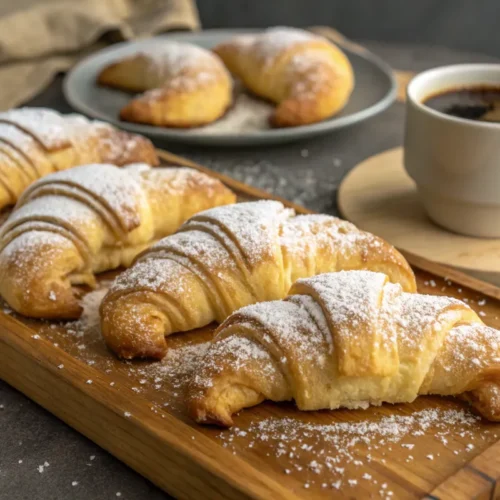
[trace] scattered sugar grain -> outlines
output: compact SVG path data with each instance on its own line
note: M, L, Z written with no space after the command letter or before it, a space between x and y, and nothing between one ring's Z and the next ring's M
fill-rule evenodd
M428 429L432 429L434 434L439 438L453 432L452 427L461 427L464 435L470 436L474 425L479 418L464 410L444 410L437 408L416 411L409 415L395 415L380 417L378 421L369 421L352 423L338 422L324 425L309 423L291 418L280 418L270 417L250 424L245 431L256 447L263 447L262 452L269 456L274 455L284 466L285 474L291 474L293 470L299 473L303 468L297 461L304 462L310 455L308 470L313 472L320 471L324 475L343 476L347 482L355 478L345 477L346 471L344 465L352 464L360 467L364 463L356 457L360 444L385 454L389 443L401 443L405 436L424 435ZM223 441L222 446L235 449L241 436L242 429L234 428L217 436ZM402 442L403 447L409 449L417 448L416 444ZM366 463L372 460L371 454L366 454ZM408 455L406 462L414 460L414 456ZM380 463L386 463L385 458L381 458ZM440 454L434 453L432 460ZM363 476L364 480L369 480L367 476Z

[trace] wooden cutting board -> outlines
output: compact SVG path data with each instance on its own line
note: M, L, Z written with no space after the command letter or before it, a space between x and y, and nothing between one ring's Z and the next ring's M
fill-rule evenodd
M266 403L245 411L235 418L235 427L229 430L198 426L186 416L183 400L187 380L213 331L212 326L169 338L170 353L164 362L119 362L104 346L91 312L103 290L84 297L87 317L75 323L55 323L31 321L5 311L0 313L0 377L171 494L180 498L263 498L282 499L305 498L438 498L445 499L492 498L498 494L497 481L500 476L500 426L477 419L463 403L453 399L424 397L411 404L391 405L356 411L343 410L335 411L299 412L290 404ZM455 271L408 254L416 273L420 292L451 295L468 301L489 325L500 328L500 290ZM212 172L237 192L243 201L272 196ZM159 152L165 163L186 165L211 173L202 167L168 153ZM102 286L113 274L101 277ZM295 206L296 212L307 213L305 209Z

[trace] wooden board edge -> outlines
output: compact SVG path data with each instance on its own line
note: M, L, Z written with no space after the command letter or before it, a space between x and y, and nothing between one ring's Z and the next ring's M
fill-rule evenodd
M128 399L126 412L120 402L121 396L116 387L110 387L110 378L105 374L70 355L34 333L29 327L14 318L0 312L0 378L15 388L163 489L177 498L225 498L232 499L253 498L299 499L293 492L257 470L247 462L220 446L198 431L166 412L161 415L143 410L149 407L147 400L136 395ZM144 456L140 450L146 446L149 454ZM187 481L190 488L184 487ZM121 390L130 390L124 386Z
M478 499L482 498L489 499L493 499L500 498L500 441L497 441L472 459L460 469L447 478L438 485L428 494L427 498L431 499L472 498Z
M209 175L218 179L231 189L257 199L269 199L282 202L286 206L292 208L298 213L303 214L312 214L316 212L277 196L234 179L229 176L212 170L193 161L157 148L157 155L165 161L174 165L179 165L194 168ZM500 299L500 288L452 268L413 254L409 252L398 249L407 259L411 266L436 275L444 279L449 279L457 284L470 288L485 295L496 299ZM342 214L341 207L338 208Z
M465 499L488 500L492 500L498 498L500 493L497 481L493 479L472 467L467 464L445 480L430 492L425 498L431 500Z
M403 250L399 250L411 265L411 266L436 275L449 280L455 283L474 290L495 299L500 299L500 289L496 286L469 275L452 267L441 264L416 255L410 252Z

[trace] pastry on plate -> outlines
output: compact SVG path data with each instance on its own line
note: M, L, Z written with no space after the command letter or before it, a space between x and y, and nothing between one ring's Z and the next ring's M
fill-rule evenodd
M214 52L219 55L232 73L253 93L276 104L276 109L271 118L272 124L277 127L287 127L312 124L331 117L340 111L346 105L354 86L354 73L348 58L337 46L323 37L304 30L282 27L276 27L257 34L241 35L222 43L214 48Z
M365 408L372 404L412 402L418 395L458 396L468 401L485 419L500 421L500 331L486 326L469 306L458 300L446 297L406 293L399 284L390 283L385 274L365 271L348 271L327 274L300 280L294 284L285 300L261 303L242 308L226 320L218 329L210 347L194 374L188 393L190 413L197 422L232 426L232 415L242 409L256 405L265 400L282 401L294 400L300 410L309 410L348 408Z
M108 124L97 121L91 121L78 114L63 115L50 109L26 107L0 112L0 209L15 204L23 191L33 182L50 173L89 163L110 163L117 165L139 162L157 165L159 161L152 143L144 137L119 130Z
M342 269L367 269L385 272L393 282L401 283L405 291L416 291L415 279L410 266L396 249L378 237L360 230L348 222L326 215L296 215L277 201L258 201L211 209L196 215L183 225L177 233L161 240L138 258L132 267L118 277L101 304L101 322L103 335L109 347L122 358L145 357L161 359L167 352L166 336L204 326L214 321L221 322L237 309L253 303L284 298L293 283L299 278Z
M33 184L21 197L15 209L0 230L0 294L13 310L27 316L42 318L77 318L82 311L74 285L95 286L95 274L122 266L129 266L137 254L159 239L176 231L183 222L197 212L215 206L235 202L235 195L219 181L195 170L186 168L151 168L144 164L136 164L121 168L105 164L91 164L47 176Z
M141 94L129 102L119 113L122 120L166 127L190 128L209 124L222 116L231 104L232 98L232 78L219 57L211 52L201 47L186 43L160 41L155 45L108 65L99 73L97 80L98 84Z

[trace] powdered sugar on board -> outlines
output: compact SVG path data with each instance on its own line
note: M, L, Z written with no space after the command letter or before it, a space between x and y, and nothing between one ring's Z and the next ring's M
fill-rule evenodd
M383 471L385 464L390 460L391 452L395 452L402 463L410 464L416 460L421 461L430 450L421 444L421 439L431 431L433 436L433 457L438 461L441 454L452 452L454 456L469 460L476 440L474 429L481 419L465 410L434 408L430 407L409 412L400 412L395 406L395 414L390 416L369 414L364 420L361 412L350 413L353 418L347 421L348 414L344 412L342 418L321 424L303 414L291 417L270 417L255 419L243 427L234 427L217 435L223 446L237 454L244 453L249 449L255 454L273 457L278 462L283 474L295 476L305 488L350 489L368 482L372 491L384 490L379 494L384 497L392 496L384 475L373 471ZM458 434L467 444L461 443L453 438ZM492 431L486 430L482 440L487 439Z
M441 470L457 471L473 458L498 440L497 425L475 420L469 425L452 416L461 415L467 419L474 418L464 403L445 398L422 397L407 405L386 405L364 411L300 412L291 404L264 403L256 408L243 411L236 418L236 427L226 431L196 425L187 418L183 404L183 386L171 381L189 379L189 366L196 366L196 351L202 356L211 335L198 331L169 337L169 347L175 351L163 362L119 362L104 346L97 326L93 334L88 332L88 325L98 325L97 312L99 300L109 283L103 283L103 288L84 296L84 319L77 322L43 322L34 342L40 343L47 339L76 358L90 365L101 373L97 376L85 377L94 383L84 387L95 390L99 376L123 403L123 416L135 421L138 417L126 403L133 398L158 418L165 418L168 412L192 427L192 440L198 440L200 432L239 457L250 462L299 495L308 494L365 498L367 490L374 498L405 498L405 490L395 477L401 468L418 477L422 485L436 484L447 477ZM467 299L475 309L483 308L492 326L498 326L496 302L468 289L459 292L451 282L434 278L433 293L441 293ZM51 464L46 473L56 472L57 462L45 451L32 462L27 455L18 455L23 464L14 461L16 467L27 466L33 475L40 476L36 468L46 460ZM398 427L409 429L394 442L390 441L396 434L386 430L392 424L388 419L392 414ZM436 419L430 417L431 424L427 427L422 416L418 416L423 410L436 412ZM72 363L53 366L58 376L65 376ZM347 436L362 439L358 444L342 443L337 439ZM424 290L424 279L429 280L430 276L420 272L419 286ZM409 426L402 418L414 416L417 424ZM339 457L330 469L328 456ZM368 442L364 442L361 424L365 425ZM337 424L354 425L348 432ZM9 464L4 464L1 471L9 473ZM347 448L346 453L336 453L339 447ZM80 332L67 334L68 327ZM4 412L11 411L11 406L5 405ZM86 466L93 461L86 456ZM419 475L424 468L426 477ZM76 475L69 479L81 480ZM458 331L459 337L466 332Z

